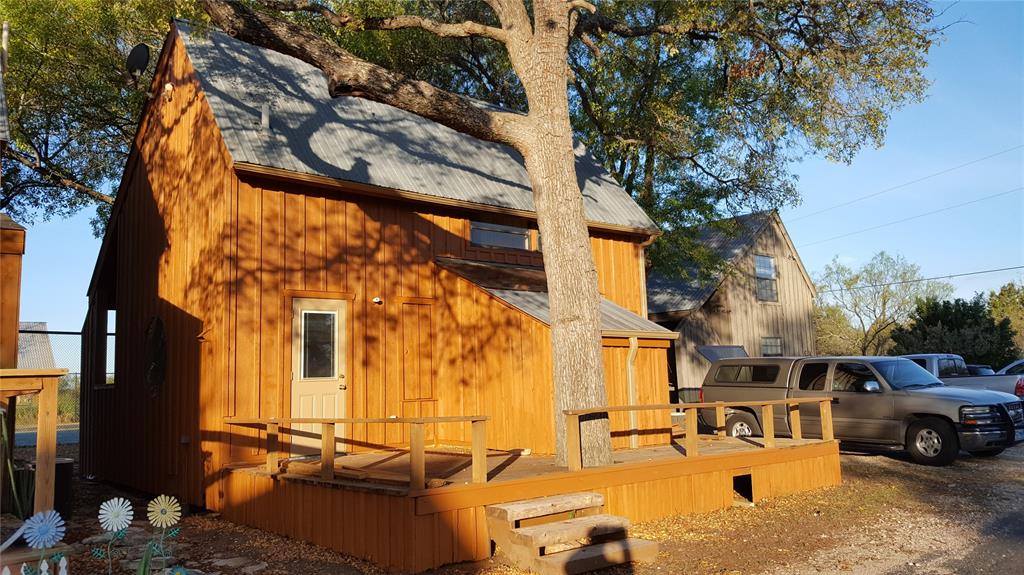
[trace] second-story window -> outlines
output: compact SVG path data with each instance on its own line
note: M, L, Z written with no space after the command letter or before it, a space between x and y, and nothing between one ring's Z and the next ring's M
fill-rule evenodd
M508 248L526 250L531 249L530 240L530 230L526 228L483 222L471 221L470 243L475 246L494 248Z
M759 255L755 255L756 296L759 301L778 302L777 277L774 257L769 256Z

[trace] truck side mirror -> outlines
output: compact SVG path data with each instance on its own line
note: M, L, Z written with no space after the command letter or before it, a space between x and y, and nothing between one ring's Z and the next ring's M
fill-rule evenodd
M881 392L880 384L876 381L872 380L864 381L862 388L864 392L872 393L876 393Z

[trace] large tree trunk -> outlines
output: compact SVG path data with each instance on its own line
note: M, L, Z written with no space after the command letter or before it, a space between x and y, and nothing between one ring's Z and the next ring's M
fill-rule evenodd
M530 109L519 147L530 177L541 236L551 312L556 448L558 464L566 464L564 410L607 405L601 345L600 302L596 270L583 208L583 200L577 179L568 104L567 73L568 14L562 2L538 2L534 4L535 15L534 34L528 45L510 49L513 63L523 83ZM612 464L610 432L607 416L585 420L581 427L581 443L585 467Z

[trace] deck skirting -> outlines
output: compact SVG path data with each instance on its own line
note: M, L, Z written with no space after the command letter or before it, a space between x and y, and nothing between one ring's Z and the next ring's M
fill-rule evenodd
M606 512L627 517L635 523L681 514L709 512L732 506L734 477L749 474L753 499L757 501L837 485L841 482L838 442L832 441L782 448L721 454L689 459L683 457L628 463L605 468L547 474L531 478L453 486L401 494L278 477L244 468L226 469L222 514L228 520L308 542L364 559L390 569L417 572L451 563L486 559L492 553L483 510L488 504L582 491L593 491L604 495Z

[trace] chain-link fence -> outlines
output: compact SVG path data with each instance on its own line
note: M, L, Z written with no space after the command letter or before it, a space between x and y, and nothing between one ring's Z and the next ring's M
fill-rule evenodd
M58 430L76 429L80 421L81 375L81 333L75 332L46 330L46 323L22 322L18 342L18 369L46 369L63 368L68 370L68 374L60 379L58 389ZM36 430L39 404L37 396L23 396L18 398L15 419L15 430L19 432ZM107 376L108 382L113 380L113 335L108 336Z

